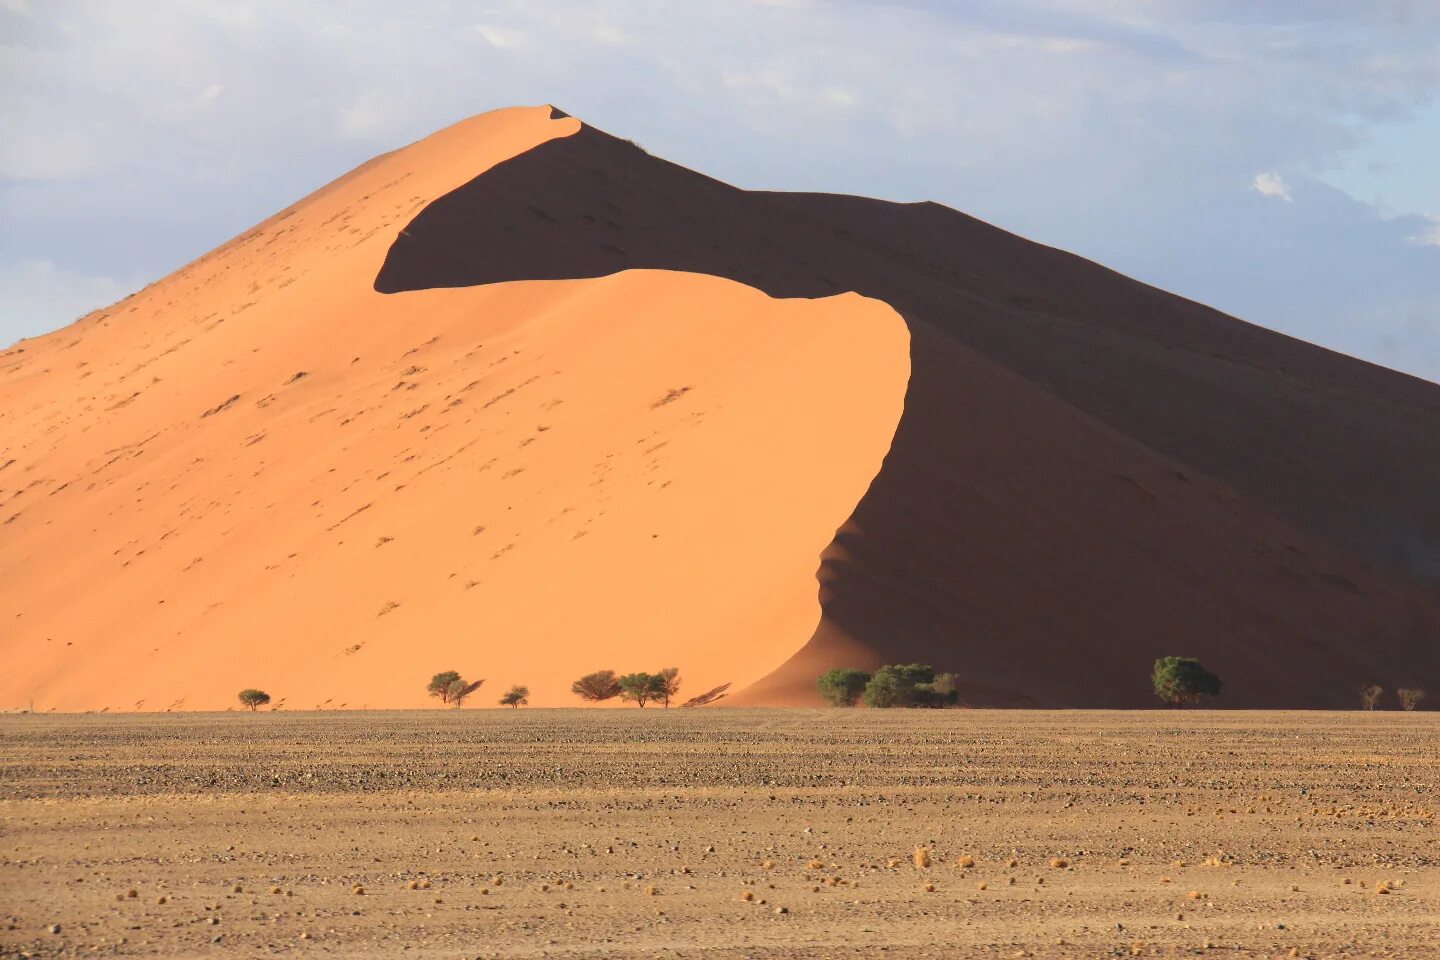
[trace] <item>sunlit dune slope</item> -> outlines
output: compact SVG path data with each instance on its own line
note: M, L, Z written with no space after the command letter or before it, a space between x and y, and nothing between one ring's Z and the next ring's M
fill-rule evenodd
M373 283L395 235L418 209L494 164L580 126L540 107L487 114L373 161L231 243L114 307L0 355L0 603L7 668L0 676L0 706L45 709L209 709L230 707L240 686L260 686L289 708L422 706L429 674L449 667L486 682L477 699L491 705L508 684L528 684L534 705L573 703L570 680L592 670L681 667L686 697L729 682L739 688L776 668L805 643L819 619L816 560L878 472L901 412L910 363L906 325L888 305L850 293L819 300L779 300L725 278L641 270L600 278L381 294Z

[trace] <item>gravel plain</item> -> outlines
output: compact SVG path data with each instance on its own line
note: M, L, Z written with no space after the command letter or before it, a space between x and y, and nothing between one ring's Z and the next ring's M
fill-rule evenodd
M687 957L728 958L1217 956L1222 957L1440 956L1440 713L1342 713L710 710L536 710L3 716L0 726L0 957Z

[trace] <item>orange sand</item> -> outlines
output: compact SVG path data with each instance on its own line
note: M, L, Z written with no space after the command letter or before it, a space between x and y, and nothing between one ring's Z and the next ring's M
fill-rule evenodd
M879 470L901 412L910 363L907 327L889 306L851 293L820 300L778 300L726 279L667 271L630 271L603 279L515 283L381 295L371 285L396 231L423 206L496 163L580 126L541 107L488 113L372 161L239 238L116 306L0 355L0 531L0 617L6 625L7 670L0 674L0 708L146 710L232 708L239 687L259 686L288 708L422 706L429 675L446 668L488 681L473 703L490 706L510 683L528 684L533 705L571 704L570 680L592 670L681 667L686 697L727 682L740 687L773 670L805 644L819 619L817 559Z

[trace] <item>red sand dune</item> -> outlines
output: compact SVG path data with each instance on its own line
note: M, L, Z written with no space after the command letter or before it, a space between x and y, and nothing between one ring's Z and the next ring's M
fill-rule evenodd
M1265 331L932 204L901 205L850 197L745 192L692 173L544 107L487 113L373 161L121 304L0 354L0 614L8 628L0 707L115 710L228 708L239 686L261 686L290 708L419 706L429 674L448 667L487 681L480 703L524 682L538 705L570 704L569 680L589 670L682 667L686 695L733 682L736 703L813 703L815 675L831 666L921 661L962 674L972 704L1146 705L1148 661L1169 652L1200 655L1225 677L1227 706L1351 706L1358 682L1440 687L1440 387Z

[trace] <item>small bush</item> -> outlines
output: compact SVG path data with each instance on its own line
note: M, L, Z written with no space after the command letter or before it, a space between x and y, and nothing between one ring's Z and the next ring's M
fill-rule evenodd
M821 695L832 707L852 707L856 705L871 679L871 674L865 671L853 668L835 668L818 677L817 684Z
M241 703L253 712L260 706L270 703L271 698L267 692L252 688L248 688L239 692L238 698Z
M1384 692L1383 688L1376 684L1362 684L1358 689L1362 707L1365 711L1373 711L1376 707Z
M572 692L588 702L600 702L619 696L622 691L619 678L613 670L602 670L585 675L572 683Z
M1156 660L1152 670L1152 683L1154 691L1159 698L1175 707L1197 702L1203 696L1219 696L1222 684L1218 676L1204 668L1196 658L1168 656Z
M1417 688L1399 688L1396 692L1401 704L1402 708L1407 711L1412 711L1416 709L1421 701L1423 701L1427 695L1425 690Z
M520 706L528 704L528 687L520 685L516 685L511 687L499 701L499 704L516 708Z

